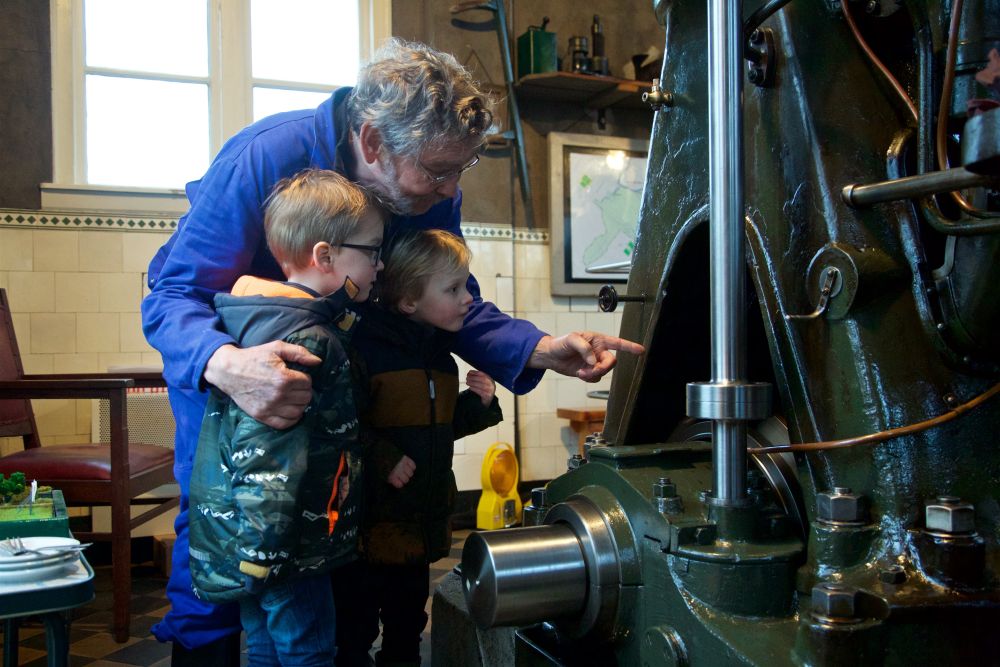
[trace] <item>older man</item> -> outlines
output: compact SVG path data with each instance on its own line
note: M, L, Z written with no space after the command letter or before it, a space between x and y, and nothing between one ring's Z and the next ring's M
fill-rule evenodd
M296 423L311 398L309 377L287 366L319 362L302 348L279 342L241 350L221 328L211 303L215 292L229 290L238 276L245 274L282 279L282 273L264 242L263 204L277 181L306 168L332 169L373 190L394 214L386 235L403 228L441 228L460 235L461 175L475 164L488 134L494 131L490 102L455 58L420 44L392 40L362 70L356 87L339 89L315 110L281 113L252 124L227 142L202 179L187 185L190 208L174 234L148 268L151 293L143 302L143 327L149 342L161 352L177 427L175 472L182 494L168 595L173 608L152 631L162 641L174 641L174 664L224 665L235 657L240 627L236 608L204 604L193 596L188 566L188 484L208 387L214 384L256 419L280 429ZM476 298L458 338L457 354L516 393L524 393L536 386L545 368L593 382L608 372L616 362L612 350L641 353L641 345L591 332L576 332L553 338L526 321L511 318L480 298L478 284L470 277L469 290Z

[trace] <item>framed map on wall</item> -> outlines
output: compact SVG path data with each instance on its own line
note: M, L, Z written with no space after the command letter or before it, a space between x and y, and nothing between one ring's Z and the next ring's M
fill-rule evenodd
M643 141L618 137L553 132L549 134L552 294L564 296L596 296L601 284L626 282L635 240L646 169L647 144Z

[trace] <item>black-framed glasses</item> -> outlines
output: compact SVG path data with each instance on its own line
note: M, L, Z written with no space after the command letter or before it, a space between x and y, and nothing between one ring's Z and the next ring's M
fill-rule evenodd
M414 161L426 179L430 182L436 184L461 176L465 172L470 169L478 163L480 159L480 155L476 154L470 162L457 170L438 175L432 174L418 159Z
M336 247L348 248L370 253L371 264L373 267L377 266L381 258L382 250L382 246L347 243L343 243L330 244Z

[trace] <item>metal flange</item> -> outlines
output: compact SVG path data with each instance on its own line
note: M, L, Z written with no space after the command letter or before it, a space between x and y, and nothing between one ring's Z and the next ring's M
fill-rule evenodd
M687 413L689 417L703 419L730 420L761 420L771 415L771 384L758 382L748 383L728 383L694 382L687 384Z

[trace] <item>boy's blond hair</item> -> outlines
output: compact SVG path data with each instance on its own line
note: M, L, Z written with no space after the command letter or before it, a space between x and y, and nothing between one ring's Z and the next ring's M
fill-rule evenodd
M334 246L343 242L353 234L360 220L370 212L375 212L384 221L384 213L367 191L336 172L330 170L308 169L279 181L265 203L264 226L268 247L287 275L287 267L302 268L308 266L314 245L324 240Z
M378 277L377 285L380 303L385 307L398 312L399 303L404 300L416 301L421 297L431 276L441 272L467 270L472 256L463 239L447 231L434 229L402 233L394 240L385 260L385 267Z

